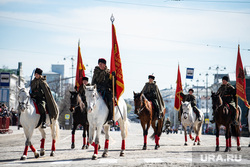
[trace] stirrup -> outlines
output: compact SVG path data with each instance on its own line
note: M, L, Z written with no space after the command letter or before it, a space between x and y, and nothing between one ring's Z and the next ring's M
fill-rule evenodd
M46 125L44 121L41 126L41 128L44 128L42 129L46 128Z
M112 125L114 124L114 122L111 118L111 120L109 120L108 119L107 124Z

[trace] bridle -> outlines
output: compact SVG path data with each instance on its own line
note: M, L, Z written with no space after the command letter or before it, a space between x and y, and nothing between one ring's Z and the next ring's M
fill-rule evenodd
M138 109L138 114L139 114L144 110L146 106L144 102L143 101L142 97L143 97L145 98L144 94L141 94L140 97L140 107Z
M27 100L26 104L23 100L21 103L19 100L19 106L20 110L23 106L24 109L27 109L29 105L29 96L27 96L25 100L27 99ZM25 90L23 89L22 89L19 94L20 95L21 92L24 92L25 94ZM21 96L19 96L19 97L20 97Z

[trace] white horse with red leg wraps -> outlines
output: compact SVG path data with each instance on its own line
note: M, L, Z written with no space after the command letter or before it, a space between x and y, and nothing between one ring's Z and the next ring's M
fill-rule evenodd
M33 101L30 97L27 89L23 88L19 90L18 100L19 104L19 108L21 111L20 122L23 128L26 138L25 147L24 152L21 158L21 160L25 160L27 158L28 146L34 152L35 158L36 158L40 157L38 152L34 147L31 142L32 135L34 130L37 126L40 118L40 115L36 113L36 109L34 105ZM51 119L52 123L51 125L50 122L49 116L50 115L46 114L46 124L50 124L51 134L53 139L52 141L52 145L51 152L50 156L54 156L55 148L55 143L58 137L59 133L58 118L56 119ZM42 129L40 124L38 128L41 133L42 136L40 148L40 154L42 157L45 153L44 145L46 136L44 129Z
M87 103L87 109L88 113L87 114L89 125L89 143L95 148L94 150L94 154L92 157L93 161L97 159L98 150L99 146L99 139L101 134L102 126L104 126L105 138L105 144L104 151L102 157L107 157L108 153L109 137L110 125L106 124L105 123L107 119L109 111L102 97L97 91L96 86L86 86L85 90L85 94ZM127 107L125 102L123 98L121 97L120 97L118 102L119 110L117 106L115 108L115 121L119 121L118 122L120 126L122 141L120 156L124 156L125 146L125 139L127 135L128 122L127 115ZM96 129L95 143L94 141L93 143L94 137L94 133ZM120 113L119 111L120 108Z

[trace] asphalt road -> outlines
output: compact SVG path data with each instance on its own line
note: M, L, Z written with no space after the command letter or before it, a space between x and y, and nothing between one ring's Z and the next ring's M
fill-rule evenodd
M9 127L14 132L10 134L0 134L0 166L34 166L38 167L61 166L250 166L250 147L248 147L249 139L245 137L241 137L241 151L237 151L236 145L236 141L232 139L232 151L225 153L225 137L220 135L220 143L221 147L219 152L215 152L215 136L211 135L203 135L200 137L201 141L201 145L197 146L198 145L193 146L193 142L188 139L188 146L184 146L184 134L162 134L160 141L160 147L158 150L154 150L155 142L148 137L148 145L147 150L142 150L143 140L142 130L140 124L134 123L130 123L128 136L126 140L126 149L124 157L120 157L121 140L120 131L113 131L110 133L109 154L107 158L102 158L104 143L104 135L101 135L101 148L99 152L97 160L91 160L94 150L92 146L86 150L82 150L82 131L78 130L75 137L76 143L75 149L71 149L71 130L60 130L60 139L56 145L56 153L54 157L50 157L51 142L50 129L46 127L47 136L45 146L46 151L45 156L36 159L29 148L27 160L23 161L19 160L23 153L24 149L25 138L23 133L23 129L17 131L16 127ZM35 130L31 141L36 149L40 151L40 142L41 136L39 131ZM150 127L149 136L153 133L152 129Z

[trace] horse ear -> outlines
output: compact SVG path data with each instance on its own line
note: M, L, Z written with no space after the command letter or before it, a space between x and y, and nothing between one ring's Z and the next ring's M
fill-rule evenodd
M71 93L72 95L72 91L68 91Z
M94 84L94 89L96 89L96 84Z
M181 101L182 106L183 105L183 101Z
M133 90L133 94L136 95L136 94Z

